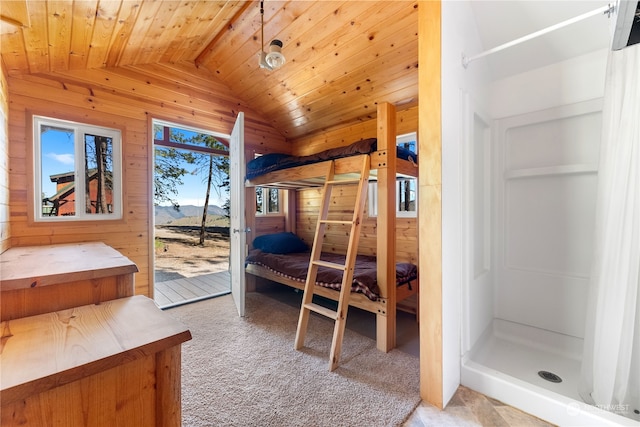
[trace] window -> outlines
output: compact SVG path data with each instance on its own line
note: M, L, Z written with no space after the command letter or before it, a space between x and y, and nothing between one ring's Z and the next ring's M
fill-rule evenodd
M417 217L417 178L400 177L396 179L396 215L399 217ZM417 134L414 132L407 134L398 136L396 142L398 146L410 150L417 154ZM377 216L377 186L375 182L369 184L369 188L368 192L369 198L369 216Z
M256 214L260 215L275 214L280 214L280 194L279 190L274 188L256 187Z
M280 206L281 194L279 190L274 188L258 187L255 188L256 194L256 215L280 214ZM261 156L261 154L255 154L256 159Z
M93 220L110 220L122 218L121 173L121 135L119 130L100 127L44 117L34 116L34 157L35 221Z

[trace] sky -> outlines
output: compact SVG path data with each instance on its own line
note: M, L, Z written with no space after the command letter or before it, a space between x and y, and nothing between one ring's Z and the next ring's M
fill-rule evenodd
M41 166L42 190L48 198L57 192L55 184L51 181L49 176L72 171L74 167L75 156L74 151L74 143L72 134L60 130L50 129L42 134L41 142L42 162ZM205 197L205 177L196 173L182 176L183 185L178 188L177 202L182 206L190 205L203 206ZM223 193L219 194L216 187L212 186L209 203L211 205L222 206L229 195ZM193 173L196 167L183 162L183 167ZM169 203L162 203L168 206Z
M191 165L185 162L182 162L183 167L192 173L184 175L181 179L184 184L178 188L178 192L177 201L180 206L194 205L195 206L203 206L206 194L206 176L202 174L198 174L195 165ZM215 205L222 207L227 197L228 199L228 194L222 193L218 194L218 190L214 183L211 188L210 195L209 205ZM163 206L170 206L170 202L160 203Z
M42 183L42 190L47 197L53 196L56 192L56 185L48 178L52 175L73 171L74 167L74 143L72 134L58 130L53 129L43 133L41 139L42 167L41 171Z
M183 161L181 164L183 168L191 172L181 177L183 184L178 187L178 194L176 197L179 205L182 206L192 205L197 206L203 206L206 194L206 173L198 172L197 166ZM230 195L218 189L214 181L210 193L209 205L215 205L222 207L225 201ZM196 132L182 129L172 128L173 131L181 134L183 138L187 139L196 135ZM171 205L167 202L159 204L165 206ZM162 138L160 131L155 138Z

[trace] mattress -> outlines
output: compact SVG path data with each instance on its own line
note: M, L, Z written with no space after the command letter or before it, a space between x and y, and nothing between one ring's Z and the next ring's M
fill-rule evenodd
M293 156L281 153L269 153L252 160L247 163L246 170L246 178L249 180L273 171L279 170L341 158L371 153L377 150L377 138L370 138L357 141L347 146L327 150L308 156ZM397 147L396 153L398 158L406 160L410 160L417 164L417 155L411 151L401 147Z
M247 264L254 264L262 266L283 277L305 283L310 259L310 252L300 252L284 254L276 254L264 252L260 250L252 250L246 259ZM376 257L357 255L351 291L363 294L372 301L377 301L379 297L379 288L377 284ZM325 287L340 290L342 281L343 273L336 269L320 266L317 273L316 284ZM417 279L417 267L410 263L396 263L396 285L399 286ZM346 257L342 255L322 252L320 260L344 265Z

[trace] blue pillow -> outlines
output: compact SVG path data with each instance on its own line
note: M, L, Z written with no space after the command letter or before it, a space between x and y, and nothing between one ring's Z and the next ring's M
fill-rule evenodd
M297 252L304 252L309 249L308 245L297 236L290 232L282 232L280 233L269 234L256 237L253 242L254 248L262 250L264 252L278 254L285 254Z

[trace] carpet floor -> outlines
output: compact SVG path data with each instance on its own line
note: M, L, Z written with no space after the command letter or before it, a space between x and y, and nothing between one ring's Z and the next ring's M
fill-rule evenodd
M419 359L397 350L386 353L378 351L373 340L347 329L344 336L340 367L333 372L328 372L328 358L334 322L315 314L311 316L304 348L298 352L293 347L299 309L259 293L248 293L246 303L246 317L239 318L231 294L165 311L188 326L194 338L182 345L182 395L183 427L215 426L379 426L384 427L402 425L419 403Z

